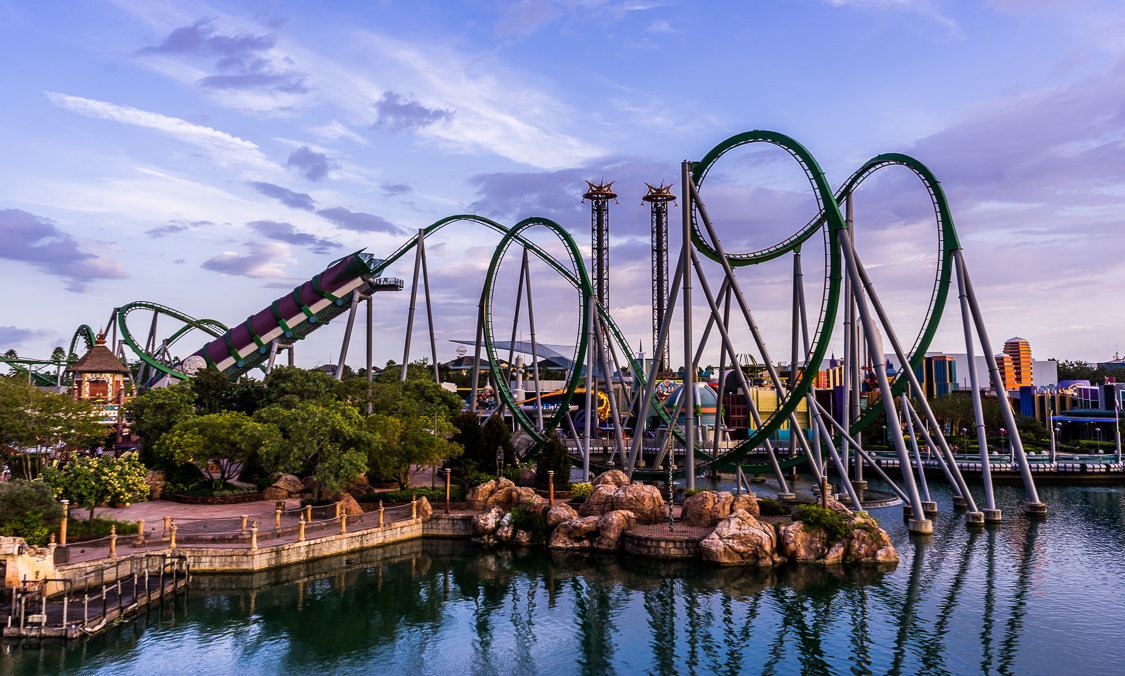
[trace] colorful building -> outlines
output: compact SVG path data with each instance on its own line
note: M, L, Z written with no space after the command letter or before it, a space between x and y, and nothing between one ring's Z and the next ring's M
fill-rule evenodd
M1024 386L1034 386L1033 361L1030 347L1028 341L1019 337L1014 337L1005 341L1003 352L1010 358L1013 378L1014 386L1006 386L1009 391L1016 390Z
M97 337L95 345L66 371L73 374L70 392L75 400L88 401L93 405L100 422L113 428L119 440L124 430L124 419L123 404L130 397L132 373L106 346L104 335Z

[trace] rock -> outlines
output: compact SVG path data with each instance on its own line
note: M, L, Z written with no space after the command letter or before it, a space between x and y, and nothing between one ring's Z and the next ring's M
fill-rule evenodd
M551 508L547 515L548 526L553 529L561 523L565 521L573 520L578 518L578 514L573 508L566 504L558 504Z
M703 560L725 566L746 565L771 566L782 561L777 552L778 539L772 527L759 521L745 510L739 509L720 521L712 534L702 540L700 544Z
M519 476L516 483L521 486L534 486L536 482L536 473L534 469L528 468L521 468L519 472Z
M289 494L297 494L306 492L304 483L299 478L291 474L280 476L271 486L284 490Z
M563 522L551 534L548 544L549 548L560 549L586 549L592 545L589 536L597 532L598 516L591 516Z
M149 500L158 500L160 499L167 484L165 473L159 470L153 470L148 472L145 480L150 492Z
M512 515L509 513L503 516L496 531L492 536L492 539L498 542L507 542L511 540L513 535L513 528L511 524L512 520Z
M732 494L723 490L722 492L716 492L716 502L711 512L711 519L713 524L717 524L731 515L734 498Z
M578 511L580 516L602 515L611 511L624 510L632 512L639 521L662 521L667 515L666 505L657 487L641 484L632 484L615 488L612 484L604 483L594 488L588 499L580 507Z
M346 514L350 516L362 515L364 513L361 507L351 495L343 494L338 501L340 505L340 510L341 514Z
M847 543L847 557L851 560L876 563L895 562L899 560L897 553L886 532L878 527L873 518L860 514L854 514L847 520L855 527Z
M686 497L683 503L681 513L681 521L686 525L692 527L709 527L714 525L711 515L713 509L717 504L716 493L709 491L703 491Z
M512 539L512 544L529 545L532 541L532 536L530 532L521 530L517 530Z
M429 522L431 519L433 514L433 510L427 498L423 496L417 500L416 510L418 517L420 517L423 522Z
M262 500L274 501L287 500L291 495L283 489L275 486L271 486L262 491Z
M300 479L304 489L300 492L316 493L317 482L315 478L311 476Z
M476 486L470 489L466 496L470 509L477 511L485 509L488 498L496 491L496 480L491 480L487 482Z
M374 489L361 474L360 476L350 482L346 490L351 496L358 499L370 493L374 492Z
M749 494L741 494L734 497L730 509L731 514L741 509L745 511L749 514L756 517L760 515L760 510L756 496Z
M826 564L837 564L842 563L848 546L848 540L840 540L832 545L819 562Z
M513 505L529 503L535 503L543 499L535 493L534 488L526 487L517 487L509 481L510 485L499 488L487 499L486 506L503 505Z
M853 513L845 506L841 503L831 498L828 498L827 503L827 508L839 514L846 516Z
M506 478L500 478L497 483L496 487L499 491L499 489L511 487L515 487L515 483L510 480Z
M631 483L627 475L623 472L619 470L610 470L594 478L592 484L594 487L607 484L614 486L615 488L629 485Z
M474 515L472 519L472 535L476 538L481 538L489 536L496 531L502 518L504 517L504 513L499 507L494 507L486 512Z
M595 549L615 551L620 548L623 542L625 532L636 524L637 518L632 512L625 510L616 510L599 517L597 524L599 535L591 544Z
M810 532L805 532L803 522L797 521L778 528L778 552L783 556L801 562L814 562L823 557L827 551L826 534L820 529Z

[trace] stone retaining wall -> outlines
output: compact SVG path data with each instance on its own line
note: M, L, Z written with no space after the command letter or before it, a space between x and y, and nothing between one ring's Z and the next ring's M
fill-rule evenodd
M625 533L624 550L630 554L645 557L669 560L700 559L702 555L700 545L701 539L687 538L672 538L668 536L649 536L629 531Z

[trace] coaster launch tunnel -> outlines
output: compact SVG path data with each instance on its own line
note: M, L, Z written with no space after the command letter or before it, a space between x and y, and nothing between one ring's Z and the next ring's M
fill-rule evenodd
M356 296L391 287L399 291L402 287L402 280L381 279L374 277L385 262L361 251L336 260L323 271L274 301L267 307L226 331L179 364L176 375L180 377L195 370L189 362L194 362L196 367L202 366L197 359L229 377L238 377L267 360L274 342L289 344L306 336L350 308Z

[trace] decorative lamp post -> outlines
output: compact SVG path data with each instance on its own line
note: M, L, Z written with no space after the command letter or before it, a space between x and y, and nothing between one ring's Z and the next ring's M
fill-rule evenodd
M451 476L451 468L446 467L444 471L445 475L445 495L446 499L445 504L445 513L450 514L450 498Z
M884 447L886 448L889 446L887 434L886 429L886 425L883 425L882 427L884 435Z
M963 437L963 451L961 452L968 453L967 438L967 428L962 427L962 431Z
M497 470L497 480L499 480L501 476L503 465L504 455L502 447L498 446L496 458Z

